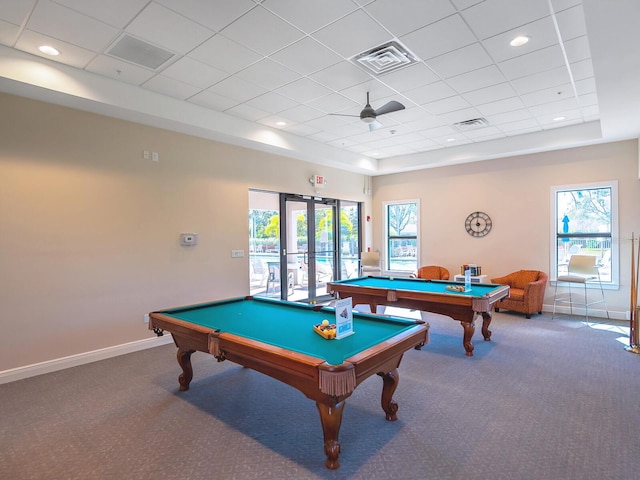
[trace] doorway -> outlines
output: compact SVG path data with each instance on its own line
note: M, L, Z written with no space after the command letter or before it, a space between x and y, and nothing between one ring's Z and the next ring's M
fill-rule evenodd
M250 191L250 258L251 294L292 301L311 303L325 302L331 300L326 290L326 284L332 280L357 276L358 266L358 254L361 242L360 203L300 195Z

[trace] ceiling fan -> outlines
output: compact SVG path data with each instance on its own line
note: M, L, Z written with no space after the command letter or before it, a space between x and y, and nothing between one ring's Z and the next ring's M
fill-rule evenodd
M358 117L365 123L369 124L369 130L372 131L382 126L377 120L377 116L405 109L405 106L396 101L390 101L378 109L371 107L369 99L369 92L367 92L367 101L365 106ZM357 117L357 115L331 114L335 115Z

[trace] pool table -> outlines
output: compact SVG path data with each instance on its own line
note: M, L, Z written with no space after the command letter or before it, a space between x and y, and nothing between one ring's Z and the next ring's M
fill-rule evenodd
M471 284L470 290L465 292L456 292L448 290L448 286L464 286L464 283L436 280L427 280L415 278L399 278L379 276L369 276L331 282L327 283L327 291L338 298L352 298L353 305L366 304L370 306L372 312L376 312L378 304L413 309L446 315L460 322L463 328L463 344L466 356L473 356L474 347L472 340L475 329L475 315L481 315L483 319L482 332L485 341L490 341L492 333L489 328L493 306L496 302L509 295L509 286L490 284Z
M354 333L344 338L328 340L314 331L313 326L321 323L325 319L335 323L335 309L326 307L298 304L262 298L244 297L153 312L149 314L149 328L159 335L166 331L171 333L177 348L177 359L183 373L179 377L179 390L188 390L193 374L190 357L196 351L209 353L220 361L228 360L268 375L296 388L316 403L324 435L324 448L327 469L338 469L340 446L338 438L345 401L360 383L373 374L381 376L383 380L381 402L387 420L395 421L398 407L392 398L399 381L398 368L405 351L423 346L428 341L428 325L421 321L353 313Z

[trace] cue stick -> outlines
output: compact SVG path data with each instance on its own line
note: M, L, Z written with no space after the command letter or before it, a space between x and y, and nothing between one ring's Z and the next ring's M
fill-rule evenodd
M631 246L631 267L630 310L630 322L629 345L625 350L634 353L640 353L638 334L637 318L638 294L638 275L640 268L640 240L638 243L638 255L635 259L635 236L632 231Z

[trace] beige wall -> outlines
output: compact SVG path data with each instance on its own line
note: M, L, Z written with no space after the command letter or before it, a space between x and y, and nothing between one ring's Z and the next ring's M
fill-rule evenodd
M617 180L619 189L620 289L606 291L608 307L623 317L629 309L630 287L630 240L632 232L640 234L640 182L638 178L638 142L635 140L594 146L485 161L470 164L377 177L373 181L373 231L372 242L375 249L383 249L382 206L385 201L419 198L421 207L420 224L420 264L438 264L446 267L453 273L457 273L463 263L477 263L490 276L500 276L519 269L538 269L549 273L550 257L550 236L551 186ZM472 238L465 232L464 221L468 214L477 210L489 213L493 222L493 230L485 238ZM553 287L547 287L545 305L553 304Z
M363 195L364 176L52 105L0 93L0 281L0 371L144 339L151 336L142 320L145 313L155 309L247 294L248 290L248 258L231 259L231 249L248 249L248 193L249 188L311 194L308 178L318 172L329 180L321 195L364 202L373 220L364 226L375 250L382 247L382 201L419 198L421 202L421 263L439 263L454 271L463 263L479 263L489 275L501 275L520 268L549 269L549 195L551 185L619 180L621 253L621 289L606 292L611 310L628 311L630 264L629 240L631 232L640 232L637 140L373 178L373 198ZM469 238L462 225L468 213L477 210L487 211L494 221L494 229L483 239ZM179 233L198 232L199 246L180 247ZM141 159L143 149L159 152L159 163Z
M0 94L0 264L0 371L152 337L143 321L144 314L156 309L249 294L248 258L231 258L231 249L248 250L248 189L254 188L312 195L311 174L323 174L329 180L321 195L364 202L364 176L290 159L8 95ZM180 247L179 233L198 232L199 246ZM143 150L159 152L159 163L142 159Z

